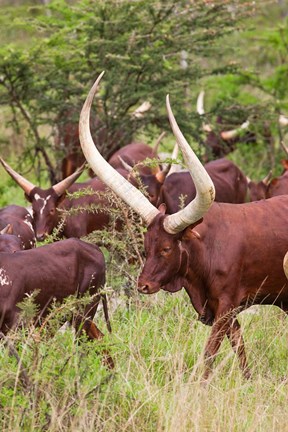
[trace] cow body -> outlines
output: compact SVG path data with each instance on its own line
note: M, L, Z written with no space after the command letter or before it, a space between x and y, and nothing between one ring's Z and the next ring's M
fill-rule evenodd
M154 149L148 145L143 143L139 143L133 142L123 147L118 150L109 158L108 163L116 169L123 167L121 161L119 157L120 156L124 162L128 164L132 167L142 162L146 159L153 159L158 157ZM153 169L147 166L140 165L137 169L140 174L146 174L148 175L153 173Z
M205 378L209 376L211 364L225 335L228 337L234 350L238 353L241 366L246 377L250 374L247 364L244 348L244 344L240 331L240 326L236 318L237 313L254 304L273 304L288 312L288 282L283 271L283 258L287 250L288 236L286 225L288 210L288 197L281 196L269 200L237 205L215 203L200 222L175 235L167 234L162 226L166 215L159 215L148 228L145 238L146 261L138 281L139 292L151 294L163 289L173 293L184 287L201 321L213 327L205 349L206 367Z
M11 225L13 234L19 238L21 242L21 249L30 249L35 247L36 242L35 233L33 227L33 219L31 215L28 210L24 207L19 206L15 205L10 205L1 209L0 210L0 231L4 228L9 224Z
M216 194L215 200L218 202L229 203L241 203L245 202L247 191L247 182L246 178L242 172L234 163L229 160L222 158L208 163L204 166L214 183ZM184 171L171 174L165 180L160 193L160 202L165 203L167 207L167 213L171 214L178 212L182 195L182 202L181 204L185 206L195 198L196 194L196 188L189 172Z
M27 251L20 251L13 254L5 253L0 253L0 312L1 322L0 329L4 334L16 324L19 311L17 304L23 300L26 294L31 294L35 291L39 290L35 300L39 308L42 317L46 315L49 304L55 299L60 302L70 295L83 295L84 293L97 294L105 282L105 264L102 252L98 247L76 239L69 239ZM85 318L93 319L101 296L99 295L86 307Z

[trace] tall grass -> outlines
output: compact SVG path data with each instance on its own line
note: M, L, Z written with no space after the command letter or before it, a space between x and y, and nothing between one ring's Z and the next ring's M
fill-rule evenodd
M215 364L213 374L205 386L201 381L202 359L203 351L210 329L197 321L185 292L173 295L162 293L149 297L140 297L130 301L129 306L123 301L112 313L113 334L105 337L101 344L89 342L83 336L79 343L70 330L34 337L38 330L19 330L9 335L23 362L29 381L27 388L21 384L19 376L19 364L1 344L0 355L0 401L2 408L0 427L2 431L25 431L38 430L61 431L169 431L287 431L288 406L287 402L288 378L288 334L287 323L277 308L264 306L256 309L256 314L241 313L240 318L243 329L249 363L252 370L252 379L248 381L242 377L237 361L228 342L224 343ZM109 349L115 361L115 370L109 371L102 365L102 348ZM95 319L102 330L106 329L100 311Z

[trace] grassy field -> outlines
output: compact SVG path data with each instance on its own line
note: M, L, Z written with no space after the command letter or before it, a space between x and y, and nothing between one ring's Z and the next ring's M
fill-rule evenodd
M185 293L175 294L159 293L152 297L137 296L127 304L124 297L117 307L111 302L113 334L108 336L100 310L95 320L106 334L104 341L100 344L89 342L84 338L77 342L71 330L56 333L51 338L51 328L55 328L55 320L42 332L32 327L12 333L9 338L20 355L22 368L1 344L0 358L1 414L0 426L2 431L29 431L33 430L66 431L163 431L168 432L181 431L287 431L288 349L288 327L282 312L273 307L257 307L252 314L246 311L240 315L252 377L248 382L240 373L237 361L227 341L223 344L210 379L205 385L201 382L202 358L204 344L211 329L196 321L196 316ZM115 370L109 371L101 362L103 348L110 350L115 362ZM24 366L29 380L25 386L21 384L19 373Z
M211 329L197 321L197 316L184 290L176 294L161 292L151 296L138 295L135 285L127 298L127 279L124 272L138 272L139 268L133 269L125 264L111 265L109 254L105 252L108 264L107 279L107 290L113 333L109 334L106 328L102 310L98 310L95 321L105 336L102 342L89 342L84 335L77 339L71 329L59 331L65 313L81 306L80 302L68 298L65 308L60 311L56 304L44 326L35 328L30 321L34 310L33 302L28 297L25 303L23 320L27 324L10 333L6 340L0 340L0 432L50 431L55 432L222 432L288 432L288 333L287 318L283 312L272 306L253 307L239 315L244 337L252 379L243 379L237 360L227 340L222 344L210 378L205 384L201 381L204 347ZM252 148L243 146L229 156L246 174L257 180L268 173L267 160L261 144ZM1 155L16 169L26 143L23 135L14 133L8 123L9 113L1 107L0 142ZM28 205L23 192L2 169L0 189L0 208L9 204ZM2 26L2 43L15 42L25 45L31 36L20 26L16 31L11 17L11 26ZM28 15L32 17L35 11L30 2L0 0L9 17L15 16L15 5L20 5L17 16ZM103 351L109 351L115 362L115 370L109 370L103 363ZM125 235L121 240L122 253L131 249L131 241ZM283 158L276 141L276 160ZM26 177L32 182L38 183L30 172ZM251 62L251 54L246 60L248 67ZM247 44L243 38L241 44Z

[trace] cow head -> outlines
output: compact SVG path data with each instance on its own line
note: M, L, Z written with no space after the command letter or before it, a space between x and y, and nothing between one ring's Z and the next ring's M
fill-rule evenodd
M23 190L27 199L31 202L33 214L33 226L37 240L39 241L43 241L47 235L51 234L53 230L57 225L59 220L59 217L57 209L62 200L65 198L66 191L76 180L80 176L84 169L84 164L74 173L65 179L48 189L43 189L34 185L14 170L0 157L0 161L7 172Z
M248 177L247 179L250 198L250 201L255 201L267 198L267 194L268 192L269 186L272 176L272 171L270 171L267 176L264 177L261 181L257 182L251 181Z
M137 189L112 168L104 159L95 146L90 132L89 121L91 105L103 72L98 78L89 93L81 112L79 125L80 141L84 155L97 176L142 217L148 226L148 230L145 236L145 248L147 255L147 259L140 277L138 285L140 291L148 294L156 292L162 287L169 289L169 284L174 275L185 270L186 251L182 248L180 240L185 234L186 228L198 223L210 207L215 197L215 191L214 186L208 174L180 131L171 109L168 95L166 101L169 120L177 142L181 150L197 191L195 199L184 208L173 215L165 215L163 205L158 209Z
M182 288L181 279L186 276L188 269L188 254L183 244L187 235L187 230L196 236L197 234L193 232L193 228L198 222L190 226L181 232L174 234L167 233L164 227L166 215L165 214L165 203L159 207L160 212L149 226L149 228L145 236L144 243L146 261L143 269L138 279L138 288L139 292L146 294L156 293L161 289L171 292L176 292Z

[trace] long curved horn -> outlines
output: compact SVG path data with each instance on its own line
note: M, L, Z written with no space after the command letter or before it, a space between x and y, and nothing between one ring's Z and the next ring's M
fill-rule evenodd
M215 189L212 181L207 172L189 145L179 128L170 106L169 95L167 95L166 102L168 115L171 127L177 142L183 154L185 161L195 185L196 191L196 198L183 209L174 214L168 216L164 221L164 229L169 233L174 234L183 230L188 226L202 218L212 204L215 197Z
M205 92L202 90L199 94L197 100L197 111L200 116L204 116L205 115L204 104L204 98ZM210 132L213 130L212 126L204 122L202 126L204 131L209 133Z
M287 278L288 280L288 252L287 252L284 257L283 264L284 271Z
M81 146L86 159L97 176L121 198L127 205L131 207L144 219L147 224L150 224L159 212L142 193L117 172L100 154L94 143L91 135L89 122L90 116L91 106L100 81L104 73L104 70L99 76L89 92L80 114L79 127L79 134Z
M58 196L61 196L77 179L82 173L83 172L85 168L86 162L85 162L72 174L58 183L52 187Z
M226 141L227 140L233 139L240 135L241 133L241 132L249 127L250 123L249 121L246 121L238 128L228 131L224 131L220 134L222 139Z
M26 194L27 195L29 196L31 192L36 186L32 183L19 174L9 166L7 162L4 161L4 159L0 158L0 161L6 171L13 179L24 191Z

